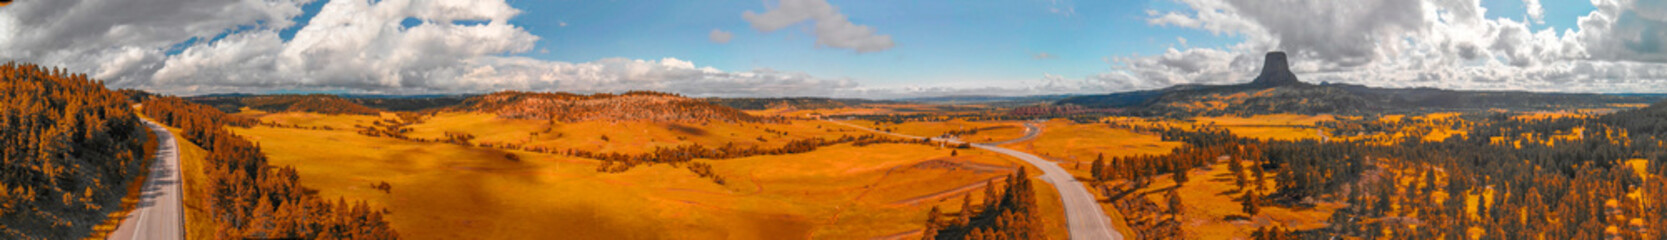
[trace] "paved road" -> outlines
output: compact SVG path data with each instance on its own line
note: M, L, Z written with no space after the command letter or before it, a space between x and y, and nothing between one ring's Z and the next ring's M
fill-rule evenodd
M1027 122L1023 124L1026 128L1026 135L1019 138L1009 140L994 142L984 143L980 143L986 145L997 146L1006 144L1026 141L1030 140L1034 138L1040 134L1039 128L1031 123Z
M1010 140L993 144L971 144L975 147L986 150L1009 155L1023 160L1041 169L1044 173L1040 178L1054 187L1060 193L1066 215L1070 238L1074 240L1119 240L1124 238L1111 225L1109 217L1105 215L1095 195L1091 194L1086 187L1055 162L1048 161L1031 154L996 146L995 144L1003 144L1014 141ZM878 133L903 137L918 138L922 137L893 133L883 132L856 125L838 121L829 121L834 123ZM1032 124L1026 123L1027 135L1016 140L1026 140L1034 137L1040 133L1040 129ZM959 144L963 142L955 140L943 140L952 144Z
M179 170L178 146L172 134L160 125L145 118L144 123L158 139L158 148L154 157L157 161L152 163L148 180L144 185L140 201L108 239L184 239L183 228L183 214L181 204L181 188L182 184Z

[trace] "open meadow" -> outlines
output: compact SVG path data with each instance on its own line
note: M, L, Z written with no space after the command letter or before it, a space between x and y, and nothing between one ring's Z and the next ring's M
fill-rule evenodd
M784 238L844 239L885 237L916 238L929 208L959 206L963 195L981 192L985 182L1011 173L1023 163L995 153L912 144L835 145L800 154L754 156L730 159L697 159L728 180L722 186L671 164L642 165L620 173L597 172L599 161L551 154L365 136L348 129L329 130L276 127L233 128L236 133L261 144L274 166L294 166L308 186L324 197L369 202L374 209L387 209L391 225L405 237L422 239L494 238L499 239L775 239ZM752 142L785 142L796 136L822 136L842 133L849 129L804 120L783 124L714 124L676 129L648 123L582 123L555 125L543 121L507 120L478 115L442 113L413 126L412 137L446 131L471 131L479 141L511 141L538 132L560 132L564 137L532 140L534 144L593 144L620 151L685 141L714 145L725 139ZM262 116L261 120L302 125L297 119L323 124L341 124L363 120L360 116L282 114ZM1038 187L1041 207L1051 213L1060 212L1056 192ZM1053 219L1048 232L1063 239L1063 223ZM612 141L587 143L590 134L609 134ZM764 128L788 133L764 135ZM702 135L689 135L690 131L706 132Z

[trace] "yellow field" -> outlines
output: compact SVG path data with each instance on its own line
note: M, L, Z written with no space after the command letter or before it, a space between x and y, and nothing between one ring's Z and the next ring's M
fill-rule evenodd
M353 129L355 125L371 126L374 121L384 118L381 116L355 115L332 115L304 112L286 112L270 113L245 107L240 112L232 115L254 118L262 121L288 125L298 125L304 127L329 127L337 129Z
M985 128L993 128L988 130L981 130L975 134L959 136L959 139L970 142L992 142L1009 140L1021 137L1025 134L1022 123L1015 121L1002 121L998 122L980 121L970 121L959 119L947 119L949 120L924 122L920 121L910 121L898 124L886 123L881 123L865 120L851 120L846 122L865 127L875 129L891 130L896 133L918 136L939 137L953 131L964 131Z
M1082 162L1086 164L1093 161L1098 155L1103 154L1107 157L1141 155L1158 155L1170 153L1172 149L1182 146L1181 142L1164 142L1159 135L1142 134L1119 128L1112 128L1102 124L1078 124L1063 120L1055 120L1045 123L1041 133L1035 140L1004 145L1004 147L1027 150L1040 156L1064 160L1068 163ZM1068 169L1076 169L1075 165L1064 165Z
M861 239L880 237L916 238L929 208L934 205L958 205L962 192L982 193L976 185L1011 172L1011 167L1023 164L998 154L966 149L957 150L958 156L949 157L951 150L912 144L882 144L859 147L839 144L803 154L695 161L713 164L714 171L728 180L721 186L681 168L663 164L637 167L622 173L596 173L597 161L525 152L369 137L346 130L316 130L257 127L232 130L261 144L275 166L296 166L306 187L319 190L320 197L369 201L373 207L390 209L390 222L403 237L418 239ZM421 128L495 127L477 132L481 139L498 139L526 128L489 119L454 116L449 119L437 117ZM1066 237L1057 196L1049 187L1037 192L1046 218L1051 220L1049 231L1057 240ZM557 125L557 131L606 132L617 142L657 138L653 129L648 136L627 133L637 128L602 128L586 125L567 129ZM706 128L713 138L763 125L750 124ZM793 131L779 125L774 128L797 135L813 132L838 133L796 121ZM394 186L387 194L370 186L382 181ZM506 152L520 156L518 163L504 159Z

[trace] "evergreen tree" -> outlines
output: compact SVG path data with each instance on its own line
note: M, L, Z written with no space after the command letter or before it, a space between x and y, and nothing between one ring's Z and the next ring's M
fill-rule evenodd
M1107 179L1104 174L1104 158L1103 152L1095 159L1091 166L1091 175L1095 181L1102 181Z

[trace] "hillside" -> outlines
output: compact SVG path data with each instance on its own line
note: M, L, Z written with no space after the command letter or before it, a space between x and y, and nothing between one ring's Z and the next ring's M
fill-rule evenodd
M733 122L758 122L762 119L731 108L717 105L698 99L694 99L672 94L653 92L629 92L622 94L599 93L590 95L581 95L569 93L545 93L505 91L468 98L461 104L451 109L455 110L497 114L501 118L551 120L563 122L606 121L702 122L710 121Z
M87 236L96 224L104 220L108 212L119 210L119 201L126 193L125 188L139 172L148 136L135 116L126 95L104 88L101 82L89 79L83 74L69 74L62 70L44 68L27 64L8 63L0 66L0 100L0 125L5 126L0 132L0 239L75 239Z

